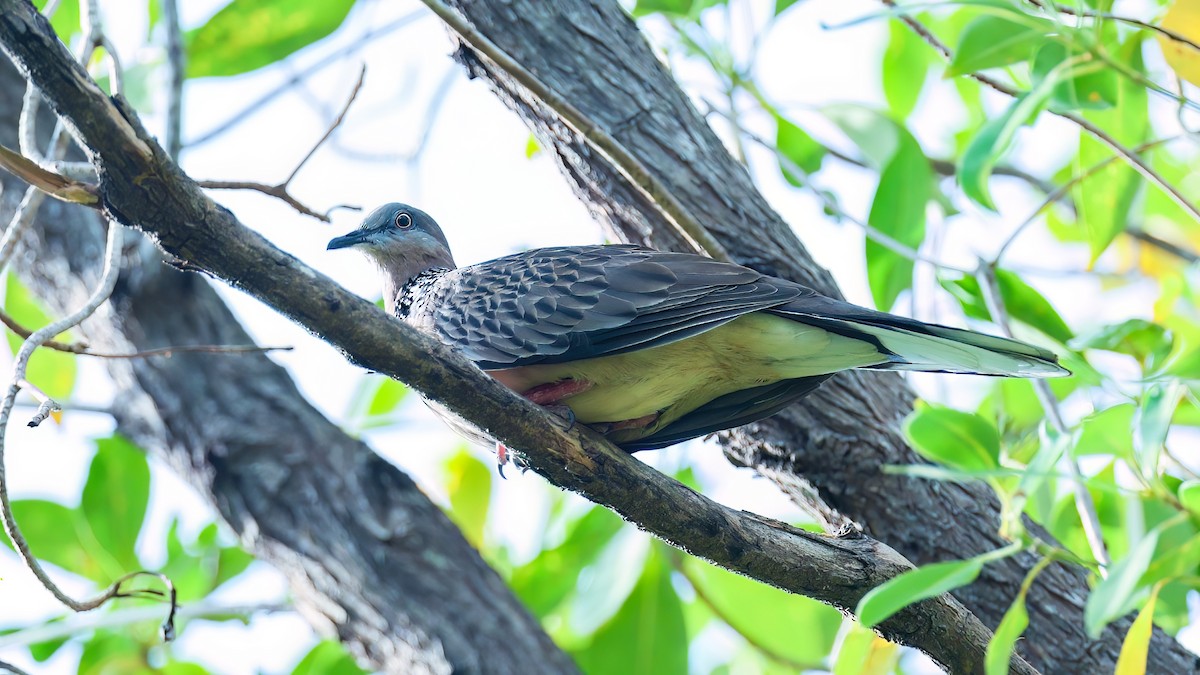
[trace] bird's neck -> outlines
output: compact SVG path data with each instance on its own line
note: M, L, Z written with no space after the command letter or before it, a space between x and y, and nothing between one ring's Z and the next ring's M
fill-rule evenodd
M444 249L434 250L416 246L410 246L405 249L392 252L376 252L373 256L383 272L383 296L390 309L394 313L402 295L413 281L435 270L445 271L455 269L454 256Z

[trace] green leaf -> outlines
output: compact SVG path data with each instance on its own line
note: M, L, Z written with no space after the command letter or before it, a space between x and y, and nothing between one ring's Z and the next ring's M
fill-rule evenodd
M278 62L293 53L333 33L343 23L355 0L323 0L319 2L295 2L291 0L233 0L214 15L203 26L188 32L186 37L187 75L192 78L235 75L247 72Z
M1029 617L1025 602L1029 589L1036 578L1050 561L1043 559L1027 574L1016 597L1003 617L987 647L985 658L985 667L986 675L1005 675L1009 673L1016 642L1029 625Z
M1182 505L1194 514L1200 515L1200 480L1190 480L1181 484L1177 491L1177 495Z
M122 569L118 574L135 570L142 567L134 550L142 526L149 497L150 477L148 464L141 450L125 439L115 436L97 441L98 449L92 462L83 491L80 508L96 541L116 562Z
M1080 432L1073 452L1075 456L1098 455L1108 455L1123 459L1132 457L1133 446L1132 439L1133 419L1136 407L1131 404L1120 404L1093 413L1084 418L1080 424Z
M979 415L942 407L922 406L906 419L903 430L915 450L928 459L957 469L983 471L994 469L999 466L999 437L995 426Z
M874 627L907 606L922 600L935 597L971 583L977 578L986 561L980 556L965 560L934 563L900 574L868 592L859 603L855 612L863 626Z
M1167 524L1164 523L1148 532L1126 556L1111 566L1107 577L1099 582L1089 595L1085 608L1084 620L1087 633L1093 639L1098 639L1101 632L1108 623L1126 614L1133 606L1140 579L1149 567L1162 532Z
M1098 349L1131 355L1143 363L1145 371L1153 371L1162 363L1171 351L1173 342L1172 337L1163 326L1141 319L1129 319L1117 324L1105 325L1073 342L1071 346L1076 349Z
M905 25L897 21L891 21L889 25L889 35L887 47L884 52L881 66L882 88L890 110L896 119L902 120L908 117L915 107L926 82L933 59L927 45Z
M795 4L800 0L775 0L774 16L778 16Z
M67 637L63 637L40 642L32 643L28 645L31 657L38 662L45 662L56 654L60 648L68 642L71 638ZM44 625L52 625L59 622L59 618L45 623Z
M1176 380L1163 384L1159 383L1151 384L1146 390L1134 418L1133 437L1134 456L1145 478L1153 480L1158 476L1159 462L1173 416L1186 390L1184 386Z
M639 18L653 14L660 14L671 17L690 19L696 19L701 11L709 7L727 3L727 0L637 0L631 12L632 16Z
M403 400L408 392L408 388L403 384L391 378L380 378L380 383L373 396L367 410L367 417L377 417L389 414L394 411Z
M68 398L75 384L77 367L75 355L40 347L31 357L26 373L26 379L54 399L61 400ZM14 274L10 273L7 277L4 309L16 322L31 330L36 330L51 323L51 319L41 306ZM24 340L15 334L6 331L12 354L16 354ZM70 341L70 333L64 333L57 339Z
M1094 262L1125 227L1142 181L1138 173L1125 162L1118 160L1093 173L1076 184L1071 193L1078 210L1077 221L1082 224L1088 240ZM1147 89L1142 85L1122 76L1119 83L1115 105L1109 110L1083 112L1084 117L1127 147L1134 147L1144 142L1149 131ZM1112 156L1112 149L1087 134L1081 134L1075 172L1085 171ZM1141 49L1142 34L1134 33L1113 57L1139 72L1144 70Z
M354 660L341 644L334 640L323 640L315 645L292 670L292 675L365 675L366 671L358 667Z
M995 15L983 15L974 19L964 28L945 76L950 77L1013 64L1030 59L1036 49L1044 43L1055 24L1045 20L1027 16L1018 21Z
M1065 78L1055 86L1049 105L1053 109L1061 111L1071 111L1083 109L1104 109L1115 105L1118 94L1118 73L1114 68L1098 67L1094 70L1086 71L1072 77ZM1035 80L1040 80L1067 59L1077 57L1082 53L1079 49L1070 49L1061 42L1048 42L1039 48L1032 64L1032 72Z
M1026 589L1022 589L1003 617L987 647L985 662L987 675L1003 675L1008 674L1016 642L1028 626L1029 622L1029 616L1025 605Z
M1114 675L1145 675L1146 671L1149 645L1153 632L1153 620L1156 602L1161 586L1157 584L1153 589L1149 598L1135 620L1131 625L1123 642L1115 669Z
M681 603L671 584L670 571L659 553L647 558L641 577L617 613L595 632L589 645L573 653L583 673L686 673L688 669L688 642Z
M530 133L527 138L524 150L524 152L526 159L532 159L542 151L542 148L535 135Z
M919 248L925 237L925 213L932 189L932 173L928 161L911 135L902 130L902 140L894 156L883 169L868 218L868 225L912 249ZM914 264L911 259L868 237L865 247L869 285L876 308L883 311L890 310L901 292L911 287Z
M544 550L528 563L514 570L509 583L513 590L526 606L538 617L545 617L558 608L577 586L579 574L595 561L622 528L623 523L619 517L606 509L593 507L572 524L566 537L561 544Z
M94 580L101 576L98 566L81 540L79 534L80 515L77 511L58 503L31 499L11 502L14 516L27 540L34 555L69 572ZM11 549L12 544L6 535L0 530L0 540Z
M1010 317L1023 323L1062 343L1072 340L1073 333L1059 314L1044 296L1014 273L997 268L996 275L1000 296ZM941 279L940 284L958 300L964 311L970 317L989 321L993 320L984 298L977 278L969 275L954 279Z
M873 631L853 621L838 649L832 675L890 675L897 672L896 667L901 653L898 645L879 636Z
M1014 99L1004 113L989 120L975 136L960 157L958 169L958 181L964 192L972 201L992 211L996 211L988 186L988 181L995 165L1007 151L1020 127L1031 121L1041 112L1053 91L1056 77L1049 76L1032 90ZM1062 72L1057 70L1051 74Z
M821 112L836 125L858 148L868 165L880 171L894 158L905 139L906 130L888 116L868 107L854 104L833 104L822 108Z
M81 23L79 5L79 0L62 0L51 20L51 24L56 33L64 43L69 44L72 36L81 32ZM35 4L39 11L43 11L49 0L35 0Z
M733 629L754 644L799 663L820 663L833 649L843 616L836 609L805 597L791 594L709 564L690 556L683 561L688 580L713 608L715 613ZM804 626L804 640L796 640L796 626Z
M465 449L461 449L445 461L444 465L445 481L450 500L450 516L470 543L479 550L483 547L485 530L492 491L492 470Z
M85 643L77 668L77 675L109 675L115 673L145 673L150 670L145 658L144 647L126 632L118 632L111 630L97 630L91 639Z
M788 160L806 174L811 174L818 170L827 151L825 147L816 141L805 131L782 116L776 116L777 129L776 147ZM797 175L786 162L780 161L780 169L785 179L794 186L801 187L807 183L807 175Z

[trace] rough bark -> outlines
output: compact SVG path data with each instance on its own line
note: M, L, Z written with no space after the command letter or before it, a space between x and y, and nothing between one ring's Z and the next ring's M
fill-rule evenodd
M759 579L849 609L868 589L908 567L903 559L863 535L834 538L814 535L717 505L622 452L589 431L557 429L545 412L488 378L460 356L389 317L249 231L228 211L211 202L166 156L123 103L105 98L51 37L47 23L27 5L5 0L0 6L0 41L28 78L35 81L98 166L106 212L153 234L167 253L247 291L346 352L348 357L373 370L405 379L452 410L463 413L514 448L545 448L527 455L531 466L553 481L611 507L676 545ZM128 420L132 434L165 444L176 465L213 496L234 527L276 563L293 572L300 588L321 593L311 605L336 621L355 609L332 589L338 585L369 589L387 570L422 589L433 580L410 580L408 571L388 567L378 551L353 548L365 539L418 547L434 565L417 571L452 574L446 562L409 534L417 526L402 513L381 511L377 501L388 494L367 479L381 468L359 455L314 460L310 454L343 437L322 420L316 425L271 399L275 390L291 383L279 372L264 375L275 388L246 383L245 368L192 360L182 372L163 371L169 365L154 359L131 362ZM141 337L140 347L200 338L245 338L235 324L222 336L203 331L219 312L183 304L188 298L153 292L159 283L206 288L160 267L141 265L128 275L106 317L119 331L113 342ZM919 647L959 673L980 672L988 631L949 595L906 608L880 626L884 635ZM310 422L303 430L319 442L308 446L279 448L279 436L266 426L245 428L264 418L289 427ZM408 626L370 624L383 610L375 605L352 626L354 640L365 641ZM481 602L472 608L448 608L485 629L508 618ZM336 556L322 553L318 534L340 526L361 537L327 542L349 547ZM348 472L360 481L360 494L332 493L326 480ZM488 644L473 655L482 660L455 667L501 671ZM186 372L198 394L184 402L167 374L182 378ZM525 668L558 668L557 662L539 663L527 652ZM181 323L163 320L164 306L185 315ZM62 282L60 273L40 276L43 283ZM1019 659L1013 662L1013 672L1033 672ZM247 399L266 399L268 410L248 404ZM39 252L53 252L58 244L46 240ZM397 476L387 490L407 486ZM199 417L189 417L188 405L198 406ZM249 415L235 403L254 409Z
M667 187L737 261L767 273L799 281L835 297L841 296L830 275L813 261L789 226L773 211L665 70L630 18L614 0L506 1L450 0L477 30L626 147ZM720 435L730 460L756 469L799 502L826 513L830 506L917 563L964 558L998 548L999 503L983 484L942 483L882 473L881 466L921 462L900 436L898 422L910 412L913 395L898 375L857 371L836 376L808 398L766 422ZM661 248L684 250L687 243L641 192L556 112L463 41L458 39L457 58L526 121L545 147L552 149L567 180L601 223L621 239ZM1094 642L1084 633L1082 611L1089 588L1082 568L1055 564L1043 572L1029 594L1030 626L1018 649L1037 669L1054 673L1111 672L1132 616L1112 623ZM978 582L954 593L991 627L997 625L1035 557L1024 554L988 566ZM1150 650L1149 672L1176 673L1198 670L1197 657L1157 629ZM824 503L813 503L811 483ZM1040 527L1028 523L1039 536L1050 538Z
M359 441L346 435L304 400L285 371L264 355L179 354L173 356L108 362L119 393L113 403L120 431L179 471L237 533L246 548L287 575L298 605L318 630L339 637L366 665L393 673L563 673L576 668L440 510L406 476ZM127 352L183 344L251 344L249 337L203 277L168 268L157 249L140 237L127 251L126 264L112 301L81 328L90 345L106 351ZM26 282L59 313L73 311L92 290L103 258L104 232L96 212L47 199L17 264ZM0 142L13 148L24 81L6 60L0 61ZM0 218L7 223L26 186L1 171ZM40 127L47 132L55 121L47 114Z

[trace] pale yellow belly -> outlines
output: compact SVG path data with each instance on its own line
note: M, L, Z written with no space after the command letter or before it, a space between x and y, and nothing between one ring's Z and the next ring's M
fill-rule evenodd
M869 344L773 315L760 313L743 316L715 329L686 340L629 353L557 364L488 371L492 376L515 391L524 392L539 385L569 379L591 382L593 387L564 400L580 422L590 424L622 421L662 413L652 429L660 428L723 394L785 379L825 374L887 361Z

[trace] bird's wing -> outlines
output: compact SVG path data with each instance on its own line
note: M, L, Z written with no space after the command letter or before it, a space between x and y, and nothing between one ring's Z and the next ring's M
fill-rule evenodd
M438 335L486 370L574 361L665 344L704 332L744 314L774 307L814 292L806 288L767 277L748 268L695 255L654 251L632 245L566 247L538 249L455 270L447 277L438 298L425 310Z
M751 423L771 416L813 391L833 374L784 380L748 389L736 391L717 398L687 414L650 435L629 441L617 441L618 445L629 452L658 449L711 433Z

